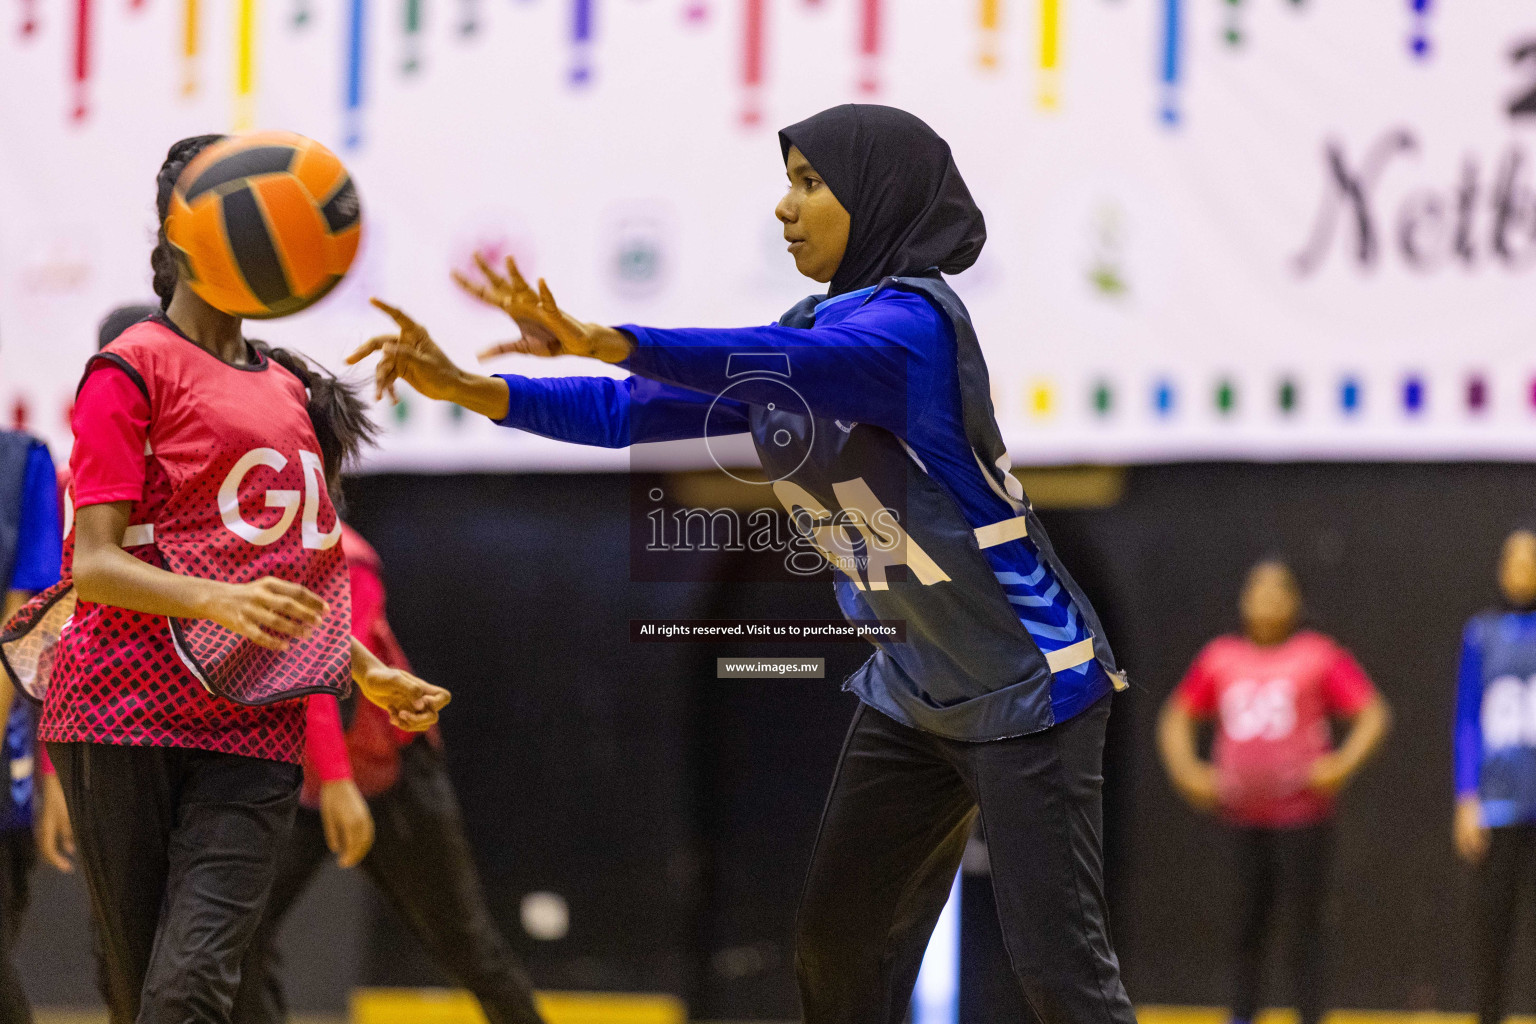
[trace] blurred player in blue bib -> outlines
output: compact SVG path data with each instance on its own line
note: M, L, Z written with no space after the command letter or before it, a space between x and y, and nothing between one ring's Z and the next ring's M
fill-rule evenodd
M1477 867L1478 995L1480 1024L1497 1024L1504 1016L1507 966L1516 914L1522 895L1536 876L1536 533L1522 528L1510 534L1504 544L1497 573L1504 607L1477 614L1464 630L1456 705L1455 748L1456 810L1453 830L1459 854Z

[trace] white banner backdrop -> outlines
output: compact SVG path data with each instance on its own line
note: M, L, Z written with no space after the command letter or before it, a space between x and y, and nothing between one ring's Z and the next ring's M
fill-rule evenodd
M314 310L248 332L305 351L335 369L348 347L388 326L365 302L376 293L408 309L463 360L510 328L457 292L447 274L477 248L514 253L579 317L667 326L765 323L813 288L795 274L771 212L784 182L774 129L836 102L871 99L912 109L944 134L988 219L990 238L979 265L953 282L972 309L992 371L999 419L1019 463L1209 458L1525 458L1536 452L1536 171L1529 166L1536 118L1536 10L1524 4L1425 5L1318 0L389 0L19 0L0 32L0 411L67 448L66 409L100 317L115 304L147 298L154 175L168 145L182 135L252 126L314 135L346 158L364 201L365 247L349 280ZM390 430L373 468L622 468L626 456L542 441L410 396L401 409L378 409ZM526 373L603 373L595 363L514 359L495 368Z

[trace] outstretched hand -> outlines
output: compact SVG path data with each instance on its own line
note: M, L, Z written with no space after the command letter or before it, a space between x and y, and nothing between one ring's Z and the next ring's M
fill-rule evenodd
M348 365L354 365L374 353L382 353L375 371L375 401L388 394L392 401L398 401L395 389L396 381L404 380L427 398L450 399L465 375L432 339L426 329L401 310L373 297L370 303L394 320L399 333L376 336L352 352L345 360Z
M522 276L512 256L505 259L506 275L500 273L478 252L474 258L484 281L477 281L455 271L452 278L464 291L477 299L506 313L518 326L522 337L485 348L478 357L482 360L513 353L550 357L562 355L584 356L611 363L622 361L630 352L630 342L623 333L609 327L578 321L560 309L545 281L541 278L536 292Z

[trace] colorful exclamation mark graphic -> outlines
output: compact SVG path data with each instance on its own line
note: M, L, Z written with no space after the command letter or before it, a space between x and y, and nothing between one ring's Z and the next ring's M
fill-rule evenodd
M88 113L88 90L90 66L92 0L77 0L73 70L74 104L72 116L75 121L83 121Z
M1241 9L1243 0L1226 0L1226 22L1223 36L1226 43L1234 47L1240 46L1244 40L1242 29L1242 18Z
M1033 383L1028 390L1027 408L1031 416L1038 419L1048 418L1054 413L1056 404L1055 386L1049 381L1041 380Z
M1414 59L1427 60L1431 54L1431 42L1428 36L1428 23L1431 0L1408 0L1413 20L1409 41L1409 49Z
M1352 416L1360 412L1363 406L1363 385L1357 377L1347 376L1341 381L1340 390L1340 407L1344 414Z
M1215 395L1215 403L1218 413L1223 416L1227 416L1235 411L1237 403L1237 395L1235 383L1229 378L1224 378L1217 383Z
M1181 117L1178 91L1181 75L1182 26L1181 21L1182 0L1164 0L1164 14L1161 71L1162 94L1160 115L1163 122L1170 126L1178 125Z
M1281 414L1288 417L1296 412L1300 403L1300 389L1296 379L1289 377L1285 377L1280 380L1277 390L1277 405Z
M402 63L402 72L407 75L411 75L418 71L420 66L420 38L422 23L422 8L423 0L404 0L404 49Z
M251 130L255 122L255 64L256 0L236 0L236 68L234 130L239 133Z
M1107 379L1099 379L1094 385L1090 399L1093 410L1098 417L1107 417L1113 412L1114 404L1114 398L1112 386Z
M306 27L311 20L312 14L309 5L309 0L295 0L292 12L290 16L290 23L293 28L300 29Z
M1416 374L1411 374L1404 380L1402 394L1404 409L1409 416L1416 416L1422 413L1426 407L1428 398L1426 384L1422 377Z
M1175 410L1176 400L1175 390L1171 380L1164 378L1155 382L1152 397L1153 411L1161 418L1169 418Z
M460 0L460 19L458 30L462 37L472 37L478 34L480 27L480 0Z
M38 27L37 14L37 0L21 0L21 22L19 28L19 34L24 39L32 37L36 32Z
M1474 373L1468 378L1466 390L1467 405L1469 412L1475 415L1479 415L1485 412L1489 405L1489 387L1486 379L1482 374Z
M877 93L880 88L879 61L881 44L882 16L882 0L861 0L860 53L861 67L859 85L860 90L867 94Z
M764 68L765 22L765 0L744 0L742 79L745 93L742 120L745 125L757 125L762 118L761 97Z
M1002 0L979 0L980 51L978 57L979 66L986 70L996 69L999 61L999 47Z
M1040 40L1037 103L1042 110L1056 110L1060 101L1060 53L1061 5L1065 0L1040 0Z
M182 95L189 98L195 95L199 89L198 68L200 21L199 0L183 0L182 21Z
M346 42L345 115L344 133L345 145L350 149L357 149L362 144L362 112L364 101L363 82L365 53L364 49L366 0L350 0Z
M686 22L692 25L701 25L708 19L709 13L708 5L702 0L687 0L683 8L683 17Z
M593 33L594 0L572 0L572 20L571 24L573 52L573 62L569 77L572 85L581 86L588 84L592 78L591 61L591 53Z

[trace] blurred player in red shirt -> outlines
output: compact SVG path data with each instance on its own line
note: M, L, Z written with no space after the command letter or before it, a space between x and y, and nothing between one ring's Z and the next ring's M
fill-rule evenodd
M240 321L203 303L181 278L163 232L152 257L162 313L132 327L88 363L72 414L74 520L65 542L64 580L30 600L9 622L3 641L6 673L44 703L39 738L48 743L91 897L113 1019L229 1021L241 954L255 930L297 802L308 694L359 686L404 725L426 729L448 694L387 665L349 636L349 591L330 494L342 465L367 433L360 406L345 388L298 357L244 338ZM163 220L175 180L213 135L177 142L157 176L157 206Z
M1207 644L1164 706L1159 725L1159 747L1174 786L1196 808L1216 811L1236 833L1242 905L1232 1021L1250 1024L1257 1011L1266 932L1282 907L1290 912L1289 961L1301 1024L1318 1024L1326 1008L1324 912L1336 795L1379 745L1390 723L1387 705L1351 654L1322 633L1297 629L1302 610L1300 590L1290 568L1278 561L1263 561L1250 571L1239 602L1245 635L1221 636ZM1212 762L1198 756L1198 722L1216 720ZM1331 719L1351 721L1344 743L1334 749Z
M274 939L284 919L321 866L328 848L344 869L361 865L445 973L477 996L489 1024L542 1024L528 979L492 918L475 866L436 730L421 735L394 728L387 712L366 700L349 699L350 722L343 728L342 707L332 695L309 697L301 805L257 934L248 951L232 1024L284 1024L288 1018ZM350 575L353 635L387 665L409 671L409 664L385 616L385 594L380 557L361 535L343 525L342 544Z

